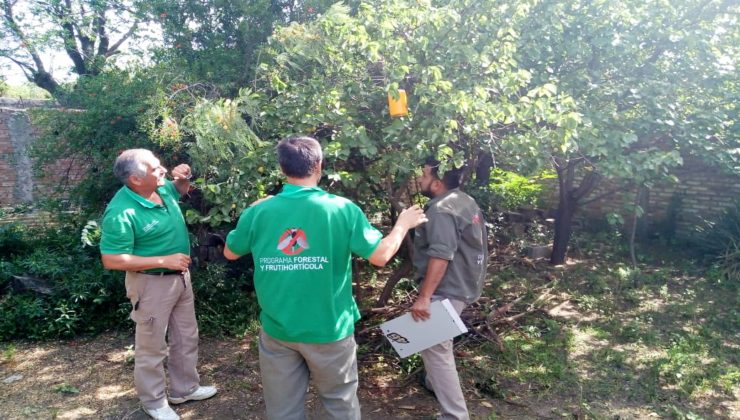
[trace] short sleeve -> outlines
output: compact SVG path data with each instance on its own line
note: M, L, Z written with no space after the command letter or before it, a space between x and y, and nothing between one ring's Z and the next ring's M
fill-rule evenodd
M173 197L174 197L175 201L179 201L181 195L172 181L168 180L165 180L165 184L164 187L169 194Z
M350 240L350 248L353 253L363 258L367 259L373 253L380 243L382 239L382 233L372 226L363 212L359 208L355 206L354 224Z
M428 246L426 250L427 256L451 261L458 247L458 235L455 221L453 216L445 213L438 213L430 217L425 227L425 231L427 235L427 240Z
M100 246L101 254L132 254L134 246L134 234L132 224L125 211L107 211L104 216L102 223L102 232Z
M226 243L227 247L235 254L241 256L251 253L252 239L252 223L254 212L254 207L247 207L242 213L237 224L236 228L227 234Z

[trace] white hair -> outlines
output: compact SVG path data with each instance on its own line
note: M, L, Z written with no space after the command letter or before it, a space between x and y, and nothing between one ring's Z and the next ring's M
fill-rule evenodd
M128 184L128 180L130 176L144 177L147 173L147 168L145 161L149 158L154 156L150 150L144 149L129 149L122 152L117 158L114 164L113 171L114 175L124 184Z

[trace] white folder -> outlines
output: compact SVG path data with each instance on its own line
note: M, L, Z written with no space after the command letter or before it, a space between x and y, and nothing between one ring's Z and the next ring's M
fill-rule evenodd
M432 302L430 306L430 318L425 321L414 321L410 313L405 314L380 325L381 330L401 358L404 358L442 342L453 338L468 331L464 324L447 298L443 300Z

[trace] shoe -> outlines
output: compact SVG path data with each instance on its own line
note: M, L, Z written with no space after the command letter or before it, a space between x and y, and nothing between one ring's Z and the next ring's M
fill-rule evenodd
M158 409L149 409L145 407L142 407L143 411L153 419L158 420L180 420L180 416L168 405Z
M213 397L217 393L217 389L212 386L199 386L195 391L188 395L183 397L169 397L168 399L171 404L181 404L190 401L204 400Z

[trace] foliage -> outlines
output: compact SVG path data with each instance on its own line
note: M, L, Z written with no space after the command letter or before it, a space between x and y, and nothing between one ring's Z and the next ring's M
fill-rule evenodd
M277 173L273 150L260 141L241 116L246 113L248 97L243 95L235 100L202 101L195 105L194 110L182 120L182 129L193 141L186 143L193 168L198 177L194 182L201 192L204 204L201 208L188 210L186 216L189 223L204 223L215 227L221 225L231 223L249 203L264 195L271 182L276 183Z
M98 246L102 235L102 231L98 223L94 220L89 220L85 225L82 230L80 238L81 243L85 246L93 247Z
M289 22L302 22L312 19L324 11L334 1L314 0L298 2L278 2L267 0L254 0L235 2L224 1L206 2L191 0L174 2L166 0L155 0L148 3L144 9L152 20L162 26L165 47L158 50L155 56L157 61L170 68L172 73L180 75L180 83L208 82L215 85L228 96L236 94L239 87L248 85L253 76L253 69L259 48L263 45L276 26Z
M649 186L657 177L665 176L688 155L700 155L722 163L727 168L737 167L738 138L732 122L737 120L736 79L732 73L733 57L737 57L737 32L722 29L734 25L733 6L726 2L713 1L702 3L691 1L673 2L665 7L647 6L642 2L555 2L543 1L537 3L522 24L520 59L525 66L534 69L534 80L554 83L574 98L584 123L566 143L535 140L525 143L529 149L538 151L533 159L553 162L561 182L560 208L577 206L603 177L638 186ZM581 173L581 184L573 185L576 173ZM520 142L508 142L510 146L522 151Z
M259 310L252 286L251 279L243 275L235 277L221 264L209 264L206 268L193 272L193 288L196 298L196 313L200 330L207 334L222 335L241 335L247 332L255 332Z
M19 85L5 85L4 89L0 86L0 96L22 99L50 99L51 95L46 91L31 83L26 83Z
M64 383L54 386L53 389L56 392L63 394L79 394L80 390L76 387L67 383L68 382L64 382Z
M131 309L124 288L123 272L104 270L97 247L89 247L80 239L79 229L71 226L47 229L29 229L19 225L7 225L0 228L0 250L7 259L0 262L0 329L0 341L17 338L44 339L97 333L109 329L134 327L127 319ZM203 269L192 270L192 280L196 301L196 313L201 331L207 334L239 335L254 329L258 312L256 300L251 287L251 278L237 270L231 271L221 264L210 264ZM15 290L11 286L12 276L29 276L49 281L53 292L49 297ZM90 228L90 223L87 227L93 238L99 231Z
M480 206L490 209L489 212L494 211L512 211L522 207L536 207L542 198L542 194L546 188L543 181L554 178L554 174L546 172L538 176L530 177L524 176L512 171L508 171L498 168L496 168L491 171L490 182L483 188L468 188Z
M291 25L277 30L262 53L251 97L260 113L250 115L255 132L263 139L278 139L294 133L312 134L322 141L327 161L325 166L330 186L358 201L369 210L384 210L403 190L424 155L436 153L446 164L467 165L469 177L482 152L490 152L498 138L508 133L531 128L535 124L550 121L555 125L576 116L568 113L567 102L555 110L556 96L549 85L520 93L532 75L517 66L513 58L515 50L508 17L524 13L524 8L511 8L495 2L451 2L441 5L405 1L396 3L374 2L360 4L353 16L348 7L337 4L313 22ZM396 95L399 88L405 89L411 101L409 117L397 119L388 118L386 103L387 94Z
M20 68L28 80L53 95L62 96L58 91L60 87L59 81L55 79L52 73L52 65L46 58L50 52L64 51L73 64L72 70L79 76L94 76L103 71L109 58L119 52L122 45L137 32L138 26L143 21L137 11L139 0L127 1L102 2L90 0L59 1L61 0L20 2L8 0L3 0L0 16L0 34L5 42L0 49L0 57L10 61Z
M78 231L70 228L41 230L9 225L0 229L0 248L14 247L16 252L7 254L9 258L0 265L0 284L5 283L7 293L0 298L0 340L23 337L34 339L72 336L83 333L93 333L120 326L124 321L128 312L124 304L125 294L121 273L104 270L96 250L85 249L80 245ZM44 297L27 292L11 291L8 284L13 275L33 277L49 281L54 293Z
M734 204L724 209L717 219L713 221L705 220L703 224L697 228L699 236L696 242L697 250L705 255L718 259L720 267L726 278L732 281L736 281L740 279L740 201L736 201Z
M66 159L68 173L58 186L73 204L77 204L86 214L99 214L106 202L121 185L119 181L114 179L111 170L115 157L123 150L134 147L149 148L160 154L162 161L168 164L173 154L163 153L148 137L142 126L150 95L156 90L156 80L144 74L121 71L112 71L100 74L95 78L81 78L69 98L83 109L36 109L31 112L32 121L40 130L39 136L32 149L37 171L43 176L45 167L59 159ZM76 183L77 176L81 176L81 182Z

